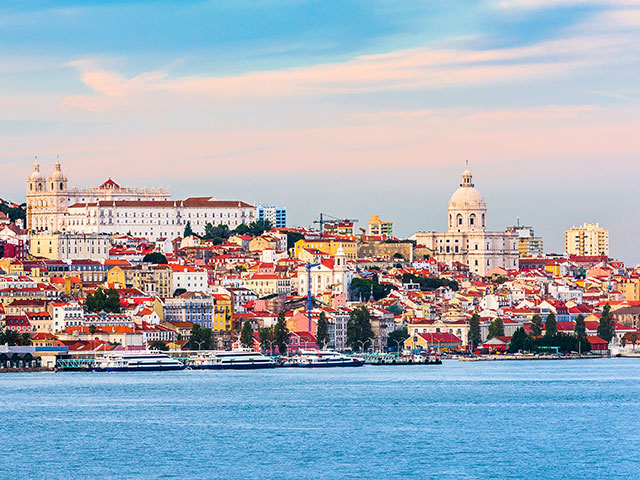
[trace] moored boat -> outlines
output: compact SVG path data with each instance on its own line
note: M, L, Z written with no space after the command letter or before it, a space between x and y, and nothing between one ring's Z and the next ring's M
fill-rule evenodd
M97 358L92 369L95 371L118 372L133 371L162 371L183 370L186 366L181 362L164 353L146 352L141 352L137 353L115 353L107 354Z
M274 360L260 353L247 349L245 350L223 351L218 351L206 352L192 358L191 367L198 369L260 369L275 368L277 365Z
M345 355L338 352L325 350L302 350L291 361L290 366L296 367L313 368L342 367L356 367L363 366L365 362L362 359Z

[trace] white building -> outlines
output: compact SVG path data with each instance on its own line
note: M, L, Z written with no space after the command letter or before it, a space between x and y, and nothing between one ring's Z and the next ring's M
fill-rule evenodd
M182 235L188 222L195 233L203 235L207 222L215 225L224 224L233 229L242 224L255 222L255 207L240 201L221 201L211 197L194 197L183 200L170 200L169 189L157 189L121 187L111 179L94 189L67 190L67 179L62 173L60 163L56 161L54 174L46 179L42 176L37 161L27 183L27 229L42 232L103 233L112 234L129 234L155 241L161 238L172 239Z
M462 183L449 200L448 209L448 232L418 232L410 238L432 250L439 261L450 264L457 262L468 265L470 272L484 277L489 270L498 267L514 270L518 268L518 234L511 232L486 232L487 214L486 202L483 197L473 184L471 172L467 168L462 174Z
M53 333L63 330L69 327L80 327L84 326L84 311L82 305L76 302L64 303L66 302L58 302L49 304L49 311L51 315L53 327Z
M305 265L299 266L297 270L298 288L298 293L302 295L307 293L308 278L310 275L311 287L311 295L318 296L326 292L333 294L348 293L350 284L355 275L351 266L347 265L346 260L346 255L341 246L337 251L336 255L331 259L323 259L319 264L312 267L309 274Z
M173 272L172 277L172 293L179 289L183 289L189 292L205 292L208 288L208 276L206 270L195 268L195 267L176 264L169 264Z

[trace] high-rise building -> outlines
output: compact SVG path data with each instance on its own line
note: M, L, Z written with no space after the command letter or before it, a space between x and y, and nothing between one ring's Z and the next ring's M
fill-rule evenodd
M573 227L565 232L565 250L568 255L593 256L609 256L609 231L601 227L596 223L585 223L578 227Z
M507 232L518 233L518 249L520 257L540 257L544 255L543 242L542 237L536 237L532 227L522 226L518 224L518 225L507 228Z
M274 228L286 228L287 224L287 211L286 207L280 207L273 205L258 205L256 208L256 216L257 220L269 221Z
M381 220L379 216L375 215L370 217L370 220L368 224L368 236L393 236L393 222L389 221L385 221Z

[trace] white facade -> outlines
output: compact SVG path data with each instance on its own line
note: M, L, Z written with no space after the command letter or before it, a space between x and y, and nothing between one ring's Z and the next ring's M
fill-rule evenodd
M84 326L84 312L83 307L78 303L75 302L71 303L54 303L50 304L50 311L52 319L53 329L54 333L65 329L69 327L79 327Z
M484 277L489 270L498 267L514 270L518 268L518 234L510 232L486 232L487 211L486 202L472 182L472 173L467 169L462 173L462 182L449 201L448 210L448 232L419 232L410 238L434 251L434 255L439 261L450 264L457 262L468 265L470 272Z
M208 288L208 276L206 271L189 266L177 265L170 265L173 271L172 278L172 293L179 289L183 289L189 292L205 292Z
M348 295L350 284L355 275L353 270L350 266L346 264L346 255L340 247L333 259L325 260L321 261L320 264L310 268L311 292L312 296L318 296L326 292L330 292L333 294L345 293ZM309 274L305 265L301 265L297 270L298 288L298 293L302 295L306 294Z
M98 188L67 191L67 178L61 172L60 162L56 162L54 174L46 179L40 173L38 162L27 182L27 229L36 231L49 232L128 234L155 241L161 238L172 239L183 235L186 224L190 223L192 230L198 234L204 234L207 222L214 225L223 224L233 229L242 224L255 222L255 207L240 201L220 201L212 197L194 197L183 200L170 200L169 189L157 189L121 187L110 179Z

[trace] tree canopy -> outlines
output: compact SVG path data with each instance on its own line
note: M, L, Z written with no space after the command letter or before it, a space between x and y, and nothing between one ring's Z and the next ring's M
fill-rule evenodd
M158 252L153 252L149 253L144 256L142 261L145 263L152 263L158 265L165 265L168 263L166 257L162 253Z
M278 351L280 355L284 355L286 353L289 336L289 331L286 325L285 315L284 312L280 312L276 323L274 327L274 338L275 342L278 347Z
M212 345L212 330L209 328L202 328L199 324L195 323L190 331L189 348L191 350L206 350L211 349Z
M184 238L195 235L192 229L190 221L188 221L185 226L183 235L183 239Z
M444 278L427 277L423 277L408 273L403 273L401 279L403 283L419 283L421 291L433 291L443 286L447 287L456 292L459 289L458 282Z
M242 328L240 338L240 342L243 347L248 348L253 347L253 330L250 321L245 321Z
M317 326L316 339L316 343L320 349L324 349L329 343L328 323L326 315L324 311L322 311L319 316Z
M510 342L508 350L511 353L515 353L520 351L531 352L536 350L537 348L534 341L526 332L523 327L519 327L514 333Z
M488 330L488 339L503 336L505 335L504 327L504 323L502 319L496 317L490 324Z
M480 322L480 318L478 314L473 314L469 326L468 338L468 342L474 349L481 343Z
M607 303L604 307L600 319L599 325L597 331L597 336L608 342L614 337L615 333L615 321L611 314L611 306Z
M379 300L387 296L393 288L389 285L383 285L379 283L377 276L373 276L373 280L365 278L353 278L350 284L350 289L352 298L365 301L369 300L372 293L374 300Z
M551 312L547 317L545 321L545 336L554 336L557 332L557 324L555 315Z
M85 301L85 307L87 311L93 313L103 311L110 313L120 313L121 310L119 293L113 288L108 288L105 294L101 287L98 287L93 294L88 294Z
M586 336L586 327L584 315L580 314L576 317L574 328L574 331L577 337L582 337Z
M540 336L542 333L542 319L540 315L536 314L532 317L530 331L530 336L535 337Z
M151 350L167 351L170 349L169 348L165 342L158 340L156 340L149 345Z
M19 332L9 329L4 330L0 329L0 345L6 344L9 346L27 346L31 344L31 339L28 333L19 334Z
M348 323L347 321L347 338L346 343L355 351L365 351L374 335L371 327L369 310L366 307L362 306L350 312Z
M387 346L390 347L402 349L402 346L404 342L409 336L407 327L403 327L405 328L395 330L389 333L387 337Z

